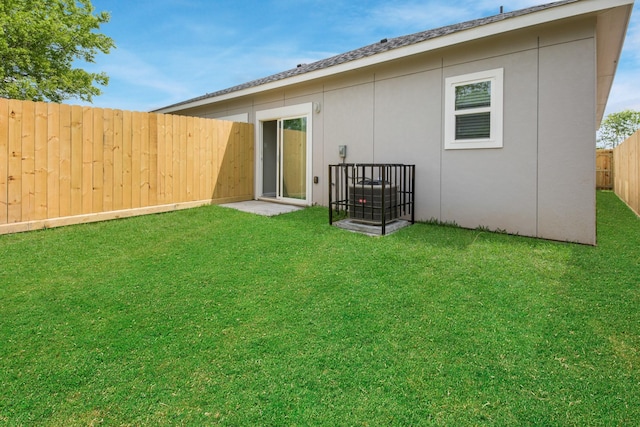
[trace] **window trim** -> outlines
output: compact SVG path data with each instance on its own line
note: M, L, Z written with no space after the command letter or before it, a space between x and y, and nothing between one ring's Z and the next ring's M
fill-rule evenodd
M445 117L444 146L445 150L452 149L470 149L503 148L503 90L504 68L489 70L445 78ZM491 106L472 109L466 109L455 112L455 87L486 81L491 81ZM491 116L490 123L490 138L466 139L455 140L456 116L477 113L490 111Z

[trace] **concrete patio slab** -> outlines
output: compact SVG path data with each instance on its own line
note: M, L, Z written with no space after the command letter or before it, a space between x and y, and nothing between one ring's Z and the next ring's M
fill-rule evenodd
M345 219L333 223L334 226L350 231L373 236L382 236L382 227L379 225L372 225L349 219ZM391 234L403 228L411 225L411 222L403 220L396 220L386 224L385 231L386 235Z
M265 201L259 200L253 200L249 201L221 204L220 206L234 209L249 213L265 216L274 216L301 210L303 207Z

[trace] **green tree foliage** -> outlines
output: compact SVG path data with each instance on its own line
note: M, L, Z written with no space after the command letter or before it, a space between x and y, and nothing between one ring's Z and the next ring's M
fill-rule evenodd
M95 57L99 52L108 53L115 44L111 38L95 32L101 24L109 21L110 15L105 12L94 14L94 8L90 0L0 0L0 97L27 100L60 102L65 99L76 98L91 102L93 96L99 95L102 91L93 84L105 85L109 82L106 73L92 73L74 67L76 61L94 62Z
M598 131L597 140L597 146L601 148L614 148L634 133L640 128L640 112L631 110L624 110L624 111L607 115L603 121Z

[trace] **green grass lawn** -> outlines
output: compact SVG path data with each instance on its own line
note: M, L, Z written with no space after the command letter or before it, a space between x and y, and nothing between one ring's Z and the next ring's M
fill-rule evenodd
M373 238L329 227L326 208L313 208L268 219L215 206L172 213L4 236L0 236L0 425L283 425L370 426L393 425L605 426L640 425L640 220L611 193L598 193L598 247L591 247L420 223L383 238Z

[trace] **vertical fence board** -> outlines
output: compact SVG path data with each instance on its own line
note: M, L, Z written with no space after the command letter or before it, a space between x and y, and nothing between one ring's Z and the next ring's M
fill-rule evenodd
M618 170L616 170L617 180L619 183L619 187L618 196L628 204L629 204L629 151L630 145L633 143L631 138L614 149L619 152L619 164L616 166Z
M199 133L201 141L200 160L201 167L200 176L200 195L199 199L203 200L209 198L210 194L208 191L208 183L207 176L210 176L210 167L209 158L210 152L209 148L210 144L210 139L207 134L207 122L210 120L202 119L201 118L200 123Z
M164 149L165 143L165 132L164 119L162 115L154 113L154 117L150 120L155 123L155 138L156 142L155 147L155 165L151 166L155 173L154 181L155 185L155 189L153 197L155 197L155 204L161 204L164 199L164 183L165 159Z
M179 129L178 138L181 146L177 147L179 155L179 180L177 183L179 186L179 201L183 202L187 200L187 183L188 179L187 174L187 153L188 149L187 132L187 118L184 116L179 116Z
M640 151L638 133L637 133L632 136L628 149L629 149L628 155L629 157L629 196L628 203L636 213L640 212L640 180L638 179L640 175L640 162L639 157Z
M235 181L236 191L242 193L246 192L246 187L245 183L244 178L242 174L244 170L243 166L244 154L243 145L244 147L244 139L245 137L242 126L234 124L233 126L236 137L236 144L234 148L235 166Z
M8 214L7 210L8 206L8 163L9 155L8 132L9 106L9 101L4 98L0 98L0 225L7 223Z
M199 130L199 123L201 119L196 117L193 122L193 129L192 133L193 145L193 187L192 192L193 192L191 200L201 200L200 187L200 174L201 170L200 153L200 148L201 140Z
M207 187L206 179L207 173L207 146L208 142L206 136L206 126L205 128L206 119L198 119L198 126L197 133L199 140L199 152L198 156L199 164L199 175L198 196L198 200L202 200L208 198L206 189Z
M164 115L163 114L165 135L164 142L164 183L164 197L161 203L165 204L172 200L173 200L172 188L173 188L172 182L173 166L173 123L172 116Z
M139 181L140 193L140 206L143 207L148 206L149 202L149 163L150 159L149 152L149 115L145 113L141 113L140 118L141 122L140 141L140 177Z
M150 128L149 123L149 114L143 113L141 116L142 127L140 137L140 155L141 153L140 162L140 206L144 207L149 205L149 194L150 172L150 154L149 149L150 145L149 132Z
M249 189L248 182L247 178L245 174L247 170L247 166L252 164L247 158L247 153L251 151L248 148L249 143L247 134L245 126L237 125L238 126L240 142L238 148L238 166L239 192L243 194L247 193Z
M165 133L164 116L160 114L154 114L156 138L155 167L156 172L155 181L156 190L155 191L156 203L160 204L164 203L165 187L164 176L166 169L166 165L165 146L166 148Z
M158 199L158 125L157 114L153 113L147 114L149 123L148 142L148 195L147 206L156 206Z
M239 125L240 129L241 141L240 149L241 155L239 162L239 174L241 182L241 194L252 194L253 184L253 180L248 178L253 177L253 145L250 134L248 135L248 126Z
M186 195L185 201L192 201L194 178L194 141L193 137L194 127L194 117L190 116L186 118L186 191Z
M211 125L212 121L208 120L203 120L203 129L202 133L204 140L204 166L205 170L204 175L204 188L202 189L203 195L203 199L212 197L211 185L212 175L212 137L211 132L212 128Z
M229 162L229 169L227 175L227 196L230 196L236 189L237 172L236 155L236 148L238 141L238 136L236 127L230 122L228 122L229 130L229 143L227 147L226 156Z
M626 170L625 191L625 199L630 206L631 206L632 199L633 179L632 180L633 160L632 153L633 139L630 139L631 144L627 144L625 151L625 159L622 163L626 165L627 172Z
M93 190L92 195L93 213L104 212L104 192L103 188L104 182L103 176L104 172L104 150L103 146L104 130L103 113L102 109L95 109L93 115L93 173L92 186Z
M228 166L226 160L226 152L229 141L229 136L228 122L224 121L220 123L218 135L219 135L217 155L218 165L218 171L219 175L217 181L216 189L214 198L226 198L227 179L227 175L229 172Z
M620 169L621 159L621 151L618 146L614 151L614 172L619 175L614 180L614 191L619 197L621 193L622 183L622 179L623 177Z
M48 191L47 196L47 218L56 218L60 216L60 104L54 104L52 103L48 105L48 121L47 125L48 141L48 166L47 187Z
M212 199L221 198L220 192L222 188L222 175L221 171L223 163L224 153L224 145L226 140L224 133L224 122L221 122L215 131L216 145L214 148L214 163L215 175L213 180L215 185L214 186Z
M8 222L20 222L22 217L22 146L21 142L22 124L22 115L23 103L11 100L9 104L8 139L9 150L8 165Z
M138 112L132 112L132 164L131 168L132 172L132 208L137 208L141 206L141 181L142 177L141 170L141 151L142 143L141 139L142 129L142 113Z
M94 109L89 107L84 107L82 111L82 170L82 213L87 214L91 213L93 209L93 158L94 154L93 137L93 117Z
M114 110L113 115L113 180L113 204L112 208L115 210L119 210L123 209L123 128L123 112L120 110Z
M636 172L635 179L635 193L636 199L635 206L635 210L638 215L640 215L640 133L635 133L635 168Z
M113 173L113 152L114 140L113 117L113 109L103 109L103 166L104 170L103 175L103 211L109 211L113 210L113 182L114 178Z
M231 125L232 129L233 139L233 177L231 194L240 190L240 163L239 165L240 157L239 159L241 139L240 127L232 123Z
M71 215L77 215L82 214L83 210L82 192L83 166L84 157L83 156L83 127L82 123L83 115L82 107L78 106L72 106L71 109Z
M28 101L23 104L21 141L22 151L22 163L21 168L22 174L21 217L21 221L29 221L34 219L32 215L35 209L35 103Z
M46 103L38 102L35 106L35 181L35 210L33 218L39 220L47 218L47 199L48 191L47 187L48 177L48 138L47 129L48 111Z
M248 189L247 196L252 197L255 191L254 171L256 166L255 161L256 155L255 148L255 144L253 136L253 126L244 126L246 135L246 143L248 150L247 154L245 170L247 182L247 187Z
M621 164L622 168L621 177L621 195L624 200L629 204L629 175L630 167L629 169L630 161L629 155L630 149L630 145L632 144L632 140L627 140L627 144L625 144L621 150Z
M193 139L193 194L191 200L201 200L200 189L200 173L201 169L200 156L200 139L199 126L200 118L194 118L193 125L193 133L192 131Z
M209 148L210 144L210 139L206 132L207 132L207 122L210 120L202 119L200 121L199 133L201 141L200 160L201 167L200 176L200 199L205 199L210 197L208 190L208 181L207 177L210 176L210 169L209 158L210 152Z
M229 162L229 171L227 174L227 181L228 195L232 194L236 190L237 174L237 166L236 149L238 142L238 137L237 128L231 123L229 123L230 130L230 134L229 143L227 147L226 156Z
M71 216L71 106L63 104L60 107L60 176L59 180L60 184L60 216Z
M245 147L246 139L246 134L243 126L238 125L234 125L234 127L237 127L239 140L238 145L236 149L237 157L237 170L238 188L239 192L243 194L247 192L247 185L246 178L244 175L245 172L246 150L242 149Z
M123 189L122 196L122 209L128 209L132 207L132 113L129 111L123 111L122 116L123 125L122 138L122 163L123 161L122 180Z
M613 150L598 149L596 152L596 189L613 189L614 182L613 175Z
M227 198L227 190L229 187L229 175L233 173L229 166L229 161L228 156L231 136L228 122L224 121L221 127L222 133L218 154L219 158L221 175L218 181L218 190L217 197L222 198Z
M220 169L218 157L218 149L220 142L220 122L218 122L214 128L212 124L212 128L210 129L211 141L211 153L210 157L211 165L212 171L211 169L210 188L208 194L211 199L215 199L215 196L218 182L219 174L219 169Z
M180 173L181 165L180 167L181 156L180 156L182 145L181 133L180 129L181 125L181 120L179 116L171 116L173 129L172 148L172 177L171 181L173 200L177 201L181 201L181 185L180 187L181 177Z

